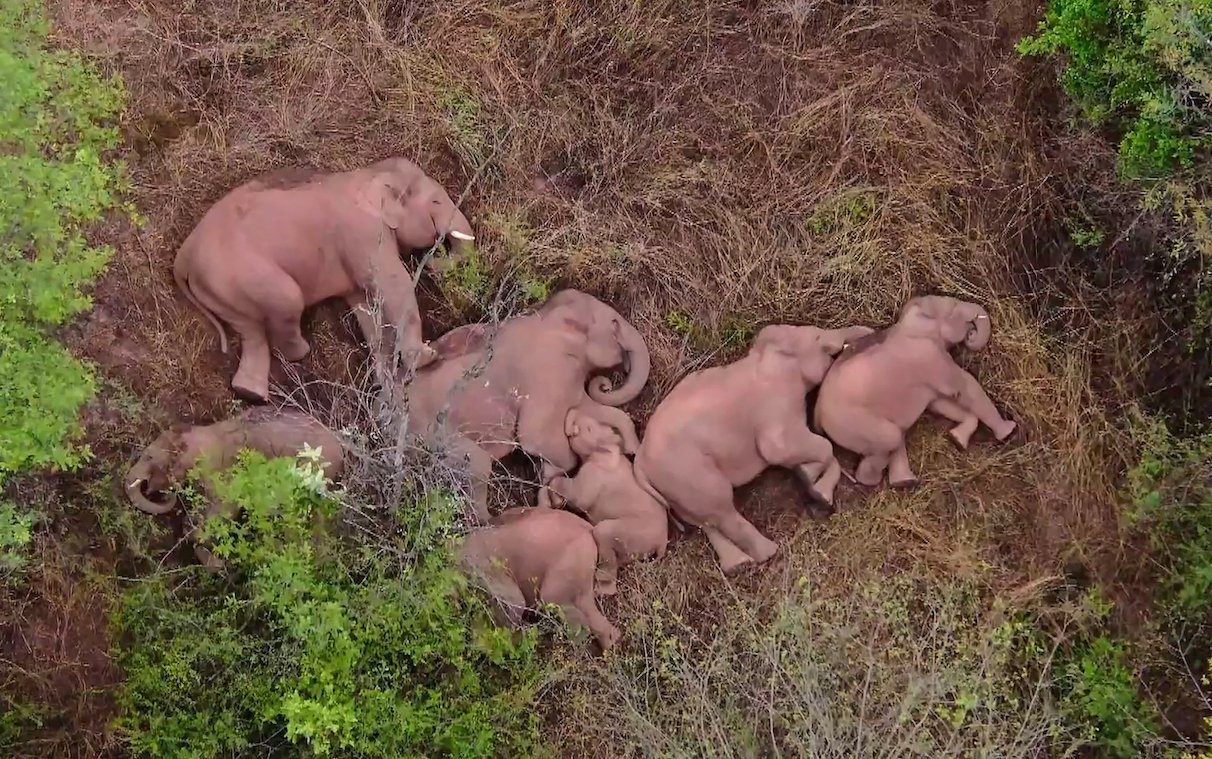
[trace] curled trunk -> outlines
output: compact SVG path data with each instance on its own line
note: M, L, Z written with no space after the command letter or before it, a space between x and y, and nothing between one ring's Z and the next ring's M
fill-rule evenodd
M124 482L124 488L127 498L135 507L144 512L153 515L162 515L172 512L176 507L176 498L166 494L166 499L162 502L155 501L148 497L147 489L150 484L150 473L145 465L137 464L128 472Z
M596 377L591 380L587 388L588 395L596 402L609 406L619 406L632 400L638 396L648 381L650 369L650 354L642 337L636 328L620 316L617 316L619 327L619 338L624 357L623 366L627 374L627 378L622 386L613 389L610 380L604 377Z

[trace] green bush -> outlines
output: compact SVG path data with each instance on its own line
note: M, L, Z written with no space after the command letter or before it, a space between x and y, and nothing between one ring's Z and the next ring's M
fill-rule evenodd
M1207 0L1050 0L1038 34L1019 42L1020 53L1036 55L1062 54L1065 60L1060 82L1091 122L1113 126L1122 136L1119 149L1121 171L1133 177L1158 177L1167 175L1176 167L1192 167L1198 152L1208 146L1212 128L1208 102L1212 95L1212 51L1206 43L1212 33L1212 3Z
M1137 689L1134 675L1126 666L1127 655L1123 644L1101 634L1087 643L1079 645L1064 669L1062 708L1072 722L1085 725L1085 741L1104 750L1106 756L1125 759L1141 756L1143 746L1158 735L1158 717L1152 705L1143 701Z
M104 157L119 141L112 123L123 107L125 92L119 79L103 77L75 53L48 50L43 4L37 0L0 0L0 82L4 82L0 106L0 484L11 473L42 467L70 468L88 452L72 445L79 435L78 410L95 392L92 372L50 337L48 332L89 307L90 301L82 290L103 270L110 252L87 242L82 228L116 205L124 184L122 166Z
M21 570L26 564L25 552L32 539L32 530L34 522L34 514L20 510L12 503L0 501L0 582L8 579Z
M227 572L216 575L200 570L148 579L133 585L114 617L118 660L128 677L119 697L122 714L117 724L136 756L207 757L291 749L300 755L379 757L482 757L530 755L535 749L537 731L534 698L540 672L532 633L519 637L491 625L451 563L447 534L456 509L451 499L433 498L401 515L395 546L346 535L339 502L327 493L314 465L246 454L239 465L215 486L223 501L243 506L241 520L212 519L205 528Z
M1162 587L1157 600L1170 631L1179 644L1202 643L1212 622L1212 432L1187 438L1175 437L1162 422L1152 421L1142 424L1142 452L1139 462L1129 473L1129 492L1133 505L1130 519L1133 525L1147 535L1152 545L1154 557L1162 573Z

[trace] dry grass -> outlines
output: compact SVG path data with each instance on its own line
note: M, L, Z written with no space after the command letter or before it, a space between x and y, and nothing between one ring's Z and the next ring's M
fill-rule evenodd
M1035 74L1015 57L1011 44L1034 23L1035 3L902 0L735 2L536 2L345 0L309 3L133 0L59 0L58 34L124 75L131 93L129 159L146 225L105 230L118 255L73 343L148 404L190 421L227 414L235 355L222 356L210 327L174 291L169 271L175 249L212 201L257 173L293 163L342 170L394 154L412 157L463 200L495 278L536 277L586 289L613 303L642 330L654 355L653 382L632 411L641 421L684 372L734 357L757 326L782 321L831 326L886 323L910 295L942 291L986 303L995 321L994 343L985 354L965 359L996 401L1029 429L1029 443L1004 449L983 441L965 455L950 449L938 423L921 424L911 437L911 458L926 484L910 494L841 492L841 512L826 525L805 521L792 480L775 472L739 494L742 510L783 543L787 557L730 584L721 578L700 536L679 540L664 561L629 571L607 612L626 624L641 617L653 597L690 620L711 618L723 587L760 599L780 595L806 561L817 583L836 586L912 566L980 583L996 595L1009 595L1076 562L1105 577L1117 559L1116 474L1121 468L1119 437L1104 408L1140 357L1093 360L1128 332L1113 327L1093 334L1078 290L1050 294L1046 313L1021 286L1042 281L1029 269L1039 230L1061 213ZM299 369L303 380L357 377L366 357L334 306L324 306L312 320L315 351ZM476 314L452 308L433 282L422 281L427 333L433 336ZM1107 368L1096 397L1090 368Z

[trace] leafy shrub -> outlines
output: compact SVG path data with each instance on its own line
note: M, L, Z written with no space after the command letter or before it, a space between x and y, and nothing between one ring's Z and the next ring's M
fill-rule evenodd
M20 511L13 503L0 501L0 581L7 579L23 568L26 563L25 550L31 542L34 517L32 513Z
M40 0L4 0L0 5L0 81L4 81L4 95L0 100L0 483L13 472L46 466L66 468L78 463L87 452L70 444L79 435L78 410L94 393L92 372L47 336L49 331L90 306L83 289L103 270L109 254L106 249L88 245L81 228L115 205L123 185L122 167L103 156L119 142L112 121L121 111L125 94L120 80L103 77L76 54L46 49L47 26Z
M1088 119L1097 124L1109 124L1122 134L1119 150L1121 171L1128 176L1165 176L1176 166L1191 167L1198 151L1207 146L1212 126L1208 106L1212 91L1212 77L1208 73L1212 56L1206 42L1212 34L1212 4L1205 0L1050 0L1038 35L1020 41L1019 50L1025 54L1040 55L1063 54L1065 61L1060 82Z
M1212 432L1185 439L1173 436L1162 422L1150 421L1143 424L1141 458L1129 474L1129 493L1134 505L1130 517L1133 524L1148 535L1156 558L1162 568L1164 585L1158 599L1172 632L1181 632L1182 642L1197 642L1203 639L1212 618L1212 459Z
M440 497L401 514L400 535L407 536L409 560L395 558L406 540L374 547L342 534L343 514L314 465L251 455L215 485L225 502L241 504L245 515L238 521L211 519L205 529L227 568L225 575L191 570L184 576L161 576L133 585L113 621L119 640L117 658L129 678L120 693L119 727L137 756L206 757L290 749L304 756L528 756L538 735L533 702L539 673L534 640L487 625L483 609L464 592L464 581L451 565L447 527L453 522L455 503Z
M1088 643L1079 646L1064 669L1062 708L1074 723L1085 725L1085 742L1103 749L1107 756L1125 759L1141 756L1143 746L1158 733L1158 718L1154 708L1140 698L1133 673L1126 666L1126 652L1123 644L1101 634Z

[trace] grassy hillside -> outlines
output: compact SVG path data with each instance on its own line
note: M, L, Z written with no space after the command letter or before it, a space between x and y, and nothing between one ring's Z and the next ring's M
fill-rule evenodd
M1107 30L1061 2L653 0L404 3L393 0L51 3L50 30L36 24L36 3L4 0L1 67L25 81L23 102L0 121L6 146L20 142L38 175L62 176L45 187L6 164L5 185L45 206L0 206L24 230L30 218L66 231L7 242L0 335L57 358L22 359L6 342L0 360L0 442L13 430L43 430L18 458L0 448L0 476L11 473L0 510L0 559L28 566L6 583L7 611L0 613L0 746L11 756L1200 756L1206 682L1212 444L1198 436L1202 396L1197 297L1187 299L1180 342L1165 272L1186 270L1137 253L1203 232L1181 225L1199 207L1203 122L1173 122L1191 147L1165 158L1168 184L1116 173L1139 106L1090 111L1101 89L1064 82L1088 116L1080 117L1059 81L1075 60L1073 25L1100 40ZM173 421L210 422L236 407L228 387L236 357L219 352L212 328L183 299L169 276L172 258L206 208L236 185L268 169L298 165L346 170L393 154L415 159L457 196L476 228L480 257L418 287L428 335L519 307L562 285L583 288L612 303L642 331L654 355L647 391L628 410L641 422L682 375L739 356L759 327L775 321L837 326L888 324L905 298L946 292L986 304L995 334L988 351L960 359L1028 433L1026 443L1002 448L983 437L965 454L947 444L944 424L926 419L910 435L910 459L924 484L911 492L841 486L838 513L825 523L807 519L802 493L789 475L772 471L738 493L739 508L784 549L773 563L725 580L696 532L678 537L660 562L632 565L603 609L625 633L620 652L598 657L555 634L508 642L481 627L482 611L414 588L445 588L447 513L402 484L373 490L354 483L342 506L302 484L291 466L249 461L227 486L254 515L254 528L229 538L232 573L216 579L192 567L181 521L133 513L117 487L121 469L145 442ZM333 381L307 398L324 413L342 409L366 358L340 308L325 304L307 316L315 351L275 383ZM52 342L51 330L90 305L77 289L97 275L90 309L59 332L71 358ZM68 303L39 312L22 293L50 293ZM308 520L326 515L345 527L315 538ZM127 197L137 218L101 212Z

